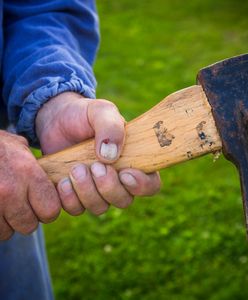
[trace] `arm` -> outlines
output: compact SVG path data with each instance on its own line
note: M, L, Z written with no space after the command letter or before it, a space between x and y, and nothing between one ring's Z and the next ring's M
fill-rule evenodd
M73 91L92 98L95 96L95 81L91 66L94 59L98 43L97 19L93 1L49 1L43 0L27 1L9 0L4 2L4 49L2 81L4 85L3 90L3 97L8 109L8 116L10 121L17 126L17 131L28 137L29 141L36 142L35 125L35 118L40 107L53 96L66 91ZM39 221L46 223L51 222L59 215L61 204L56 190L29 150L27 141L23 138L0 130L1 141L0 146L0 240L8 239L16 231L27 235L36 229Z
M94 97L95 82L90 65L92 64L97 46L97 19L92 1L67 0L47 1L27 1L23 9L23 2L11 1L5 8L10 19L6 33L10 36L7 40L6 58L4 78L5 82L4 95L8 104L11 120L16 123L18 132L24 134L32 141L36 141L36 131L43 153L51 153L91 137L95 136L96 152L100 162L93 165L90 169L83 165L75 166L70 175L59 183L58 190L64 209L72 215L80 214L86 208L97 215L106 211L110 203L118 207L125 207L131 203L134 195L151 195L159 189L159 178L157 174L147 175L137 170L123 170L119 175L109 164L117 160L120 156L124 141L124 121L117 109L113 104L105 100L88 100ZM27 35L27 41L22 37Z
M98 21L93 0L80 1L76 0L42 0L28 1L10 0L5 2L4 13L5 47L3 63L3 79L4 85L3 96L8 108L9 120L17 126L17 132L27 137L31 142L37 142L34 125L36 115L40 107L49 99L65 91L73 91L90 98L95 98L95 80L91 66L94 60L98 44Z

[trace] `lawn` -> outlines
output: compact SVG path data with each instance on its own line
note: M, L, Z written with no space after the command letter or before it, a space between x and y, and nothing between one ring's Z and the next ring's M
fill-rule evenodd
M105 214L99 217L95 217L87 213L79 217L71 217L63 213L55 223L45 226L48 253L55 292L57 299L110 300L168 300L248 300L248 251L238 176L233 166L222 157L214 163L211 155L169 168L161 172L163 186L159 194L151 198L138 198L130 208L123 210L112 208ZM126 119L130 120L144 112L172 92L194 84L197 71L201 68L216 61L248 51L248 2L235 0L203 1L155 0L151 1L115 0L98 0L98 7L101 23L102 42L95 66L95 71L98 82L98 98L105 98L115 102Z

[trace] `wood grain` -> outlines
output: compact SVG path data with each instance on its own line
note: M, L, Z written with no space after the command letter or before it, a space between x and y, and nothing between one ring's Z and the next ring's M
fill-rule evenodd
M221 150L222 146L220 138L211 112L211 108L201 87L196 85L179 91L168 96L162 101L144 114L133 120L126 125L126 142L121 157L113 166L118 170L129 167L140 169L148 173L159 170L184 161ZM66 177L73 166L81 162L89 165L97 160L94 151L94 140L92 139L54 154L42 157L39 162L53 182L57 183L61 178Z

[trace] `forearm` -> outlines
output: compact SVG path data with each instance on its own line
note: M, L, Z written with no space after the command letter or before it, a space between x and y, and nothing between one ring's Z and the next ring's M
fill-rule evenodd
M6 45L4 55L3 78L4 84L3 95L8 107L10 121L17 125L17 131L25 135L33 142L36 138L34 128L35 116L42 105L51 98L66 91L73 91L89 97L94 97L96 82L92 70L92 66L98 45L98 24L93 1L56 1L30 1L24 1L20 2L11 0L5 4L5 25Z

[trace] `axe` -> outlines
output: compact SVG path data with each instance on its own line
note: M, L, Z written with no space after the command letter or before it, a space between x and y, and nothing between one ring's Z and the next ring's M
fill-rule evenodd
M124 148L120 158L113 166L118 170L125 168L137 168L149 173L210 153L218 153L223 152L226 158L235 164L239 172L240 177L247 230L248 228L248 102L248 53L216 63L200 70L197 77L198 84L176 92L168 96L150 110L126 124L126 138ZM40 164L54 183L58 182L61 178L66 177L73 166L81 162L89 165L96 161L94 140L90 139L84 142L54 154L45 156L38 160Z

